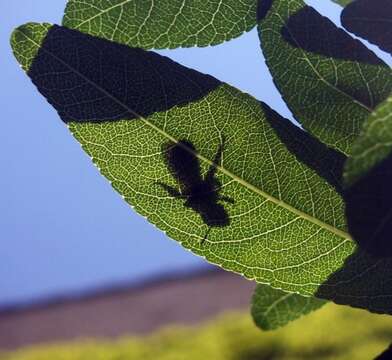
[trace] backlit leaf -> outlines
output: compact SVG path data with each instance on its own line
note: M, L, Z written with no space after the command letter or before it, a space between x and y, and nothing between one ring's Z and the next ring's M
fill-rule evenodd
M54 25L32 23L20 27L13 32L11 43L16 57L39 90L55 108L101 172L136 211L191 251L222 267L276 288L309 296L313 295L380 312L392 312L392 284L390 275L391 263L387 261L376 262L365 254L355 252L355 245L347 233L341 192L340 179L345 156L328 148L257 100L211 77L189 69L155 53L129 47ZM386 275L379 278L380 270ZM202 191L207 186L210 191Z
M271 0L267 2L261 2L259 9L259 34L264 55L275 82L287 104L299 122L322 141L346 154L350 154L352 143L359 133L362 125L374 108L389 96L392 89L392 76L391 69L362 44L337 27L328 19L324 17L300 0Z
M346 6L352 2L354 0L331 0L338 4L342 6Z
M147 49L154 48L158 49L166 48L215 45L239 36L256 25L256 12L257 0L167 0L163 1L143 0L69 0L65 12L63 20L63 25L86 33L135 47L139 47Z
M379 105L364 124L362 131L360 135L354 144L352 154L348 159L346 164L344 177L346 184L351 185L365 175L379 163L390 155L392 150L392 95L385 102Z
M263 330L273 330L285 325L290 322L300 317L318 309L324 305L327 301L311 297L307 297L293 293L289 293L263 285L258 285L255 290L252 300L252 307L251 311L253 319L257 326Z

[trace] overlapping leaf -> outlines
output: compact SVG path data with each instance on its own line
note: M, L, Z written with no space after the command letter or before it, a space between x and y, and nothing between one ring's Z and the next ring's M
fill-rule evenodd
M345 6L346 6L352 2L354 0L331 0L338 4L344 7Z
M12 45L16 57L41 92L56 109L102 173L137 211L185 247L226 269L243 274L248 278L288 291L312 295L381 312L392 312L392 286L390 274L391 265L388 261L377 262L365 255L354 253L355 246L347 233L339 180L345 158L339 153L329 149L281 117L267 106L212 77L195 72L156 54L110 42L58 26L27 24L17 29L12 36ZM194 171L195 178L206 179L216 187L197 200L184 196L190 185L187 170ZM207 196L216 212L202 212ZM380 279L380 270L387 276Z
M346 164L344 176L346 184L351 185L367 174L373 168L388 157L392 151L392 95L387 100L378 106L365 123L360 135L354 144L352 154L348 159Z
M154 48L158 49L167 48L215 45L238 36L256 26L256 0L168 0L164 1L142 0L69 0L64 14L63 25L93 35L135 47L139 47L147 49Z
M360 131L362 124L376 106L388 97L392 89L392 70L361 43L351 37L344 31L336 27L333 23L300 0L274 0L267 2L261 0L259 10L259 33L266 60L275 82L287 104L301 124L328 145L332 146L348 155L353 142Z
M348 187L345 193L347 218L350 232L362 248L378 257L392 257L392 242L391 238L392 228L392 191L391 187L392 181L392 95L386 102L379 106L366 122L361 135L353 146L353 153L347 162L344 174Z
M384 50L392 54L392 2L389 0L356 0L344 9L341 16L343 26L349 31L375 44Z
M307 297L293 293L289 293L269 287L265 285L258 285L255 290L252 300L252 307L251 311L254 322L259 327L264 330L273 330L285 325L290 322L300 317L318 309L324 305L326 301L318 299L314 297Z

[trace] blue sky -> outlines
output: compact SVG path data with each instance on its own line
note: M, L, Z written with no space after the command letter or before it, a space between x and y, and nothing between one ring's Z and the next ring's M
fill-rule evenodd
M197 267L206 266L205 262L169 239L130 208L100 174L60 120L54 110L38 92L14 60L9 44L9 37L13 28L28 21L60 23L67 0L28 0L4 1L0 1L0 71L1 75L0 92L2 115L0 137L0 163L1 167L0 188L0 227L1 231L0 252L0 306L8 303L21 302L121 283L136 281L174 271L182 271ZM216 47L181 49L161 52L183 64L214 76L235 86L268 103L286 117L291 116L273 85L260 51L257 34L254 30L240 38ZM339 6L324 0L307 1L336 21L339 16Z

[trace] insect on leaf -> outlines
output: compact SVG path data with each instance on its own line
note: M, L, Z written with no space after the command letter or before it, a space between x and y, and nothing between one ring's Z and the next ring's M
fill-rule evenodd
M213 161L204 178L202 178L199 160L196 155L196 150L192 143L186 140L181 140L176 143L171 143L165 144L163 151L169 170L180 185L180 190L160 182L158 182L173 198L185 200L184 206L191 209L200 214L203 221L209 227L205 236L203 242L206 240L208 233L212 227L219 227L228 226L230 222L229 217L224 207L219 201L225 201L229 203L234 204L232 199L219 194L221 187L219 180L215 177L218 165L220 164L223 148L223 144L220 145Z
M185 67L154 53L132 48L55 25L30 23L22 26L14 31L11 42L16 57L39 90L56 109L63 120L105 177L136 211L191 251L224 268L273 287L310 296L316 294L320 297L382 312L392 312L389 278L379 279L378 271L392 268L389 262L374 263L370 257L356 261L355 244L347 233L340 182L345 156L327 147L282 117L266 105L220 81ZM218 211L222 226L214 226L215 216L203 212L204 197L192 188L196 181L197 186L213 189L207 199ZM196 180L189 180L167 151L177 151L189 160L187 171L196 172ZM353 290L357 297L343 292ZM187 195L184 199L175 198L181 194Z

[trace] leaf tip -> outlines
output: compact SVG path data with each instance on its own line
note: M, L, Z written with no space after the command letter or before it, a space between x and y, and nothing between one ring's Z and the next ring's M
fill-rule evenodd
M10 45L15 57L24 71L28 71L47 33L47 32L52 25L48 23L38 23L30 22L19 26L15 28L11 34L10 39Z

